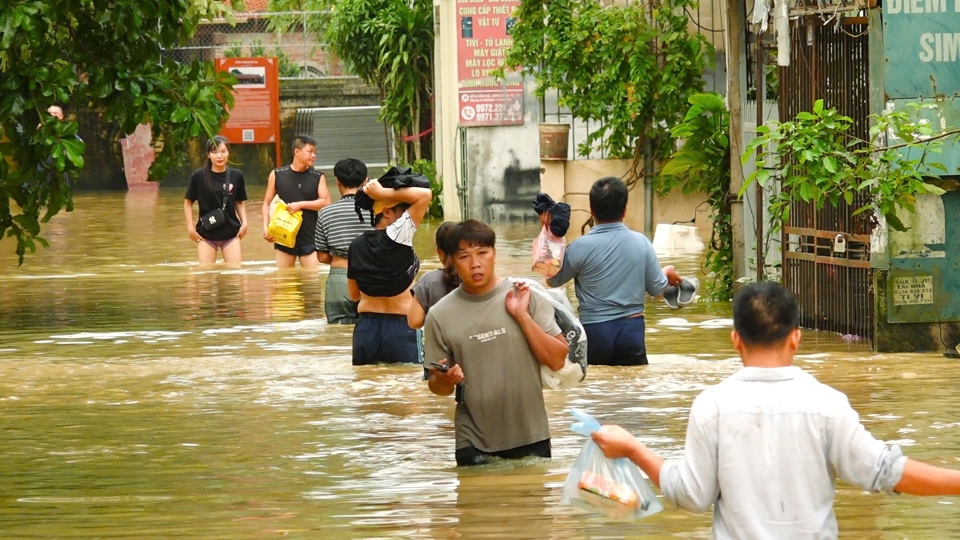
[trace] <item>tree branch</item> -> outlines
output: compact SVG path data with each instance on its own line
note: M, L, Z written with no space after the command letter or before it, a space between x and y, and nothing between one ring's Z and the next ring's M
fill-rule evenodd
M940 133L940 134L924 139L918 142L907 142L891 146L876 149L871 151L870 154L911 146L925 145L929 143L956 135L960 135L960 128L955 128Z

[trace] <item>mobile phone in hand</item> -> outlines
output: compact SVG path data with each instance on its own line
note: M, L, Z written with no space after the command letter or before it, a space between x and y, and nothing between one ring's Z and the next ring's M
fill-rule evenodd
M447 372L453 366L438 363L436 362L432 362L428 364L428 366L442 372Z

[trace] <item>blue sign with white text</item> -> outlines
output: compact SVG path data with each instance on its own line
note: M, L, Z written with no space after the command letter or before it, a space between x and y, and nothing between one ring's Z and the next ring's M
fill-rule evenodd
M885 91L887 99L910 98L960 97L960 0L883 0L883 11L885 66Z

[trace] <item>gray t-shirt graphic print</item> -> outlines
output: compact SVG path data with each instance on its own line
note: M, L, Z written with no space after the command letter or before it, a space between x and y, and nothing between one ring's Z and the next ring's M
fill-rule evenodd
M505 300L514 283L505 278L496 288L482 295L469 295L459 288L448 295L430 309L425 322L425 363L435 362L445 358L452 364L459 364L464 373L464 403L457 404L455 416L456 448L473 447L488 453L515 448L550 438L540 376L540 367L518 324L506 310ZM554 308L548 301L531 294L529 311L536 322L548 335L555 336L562 334L554 319Z

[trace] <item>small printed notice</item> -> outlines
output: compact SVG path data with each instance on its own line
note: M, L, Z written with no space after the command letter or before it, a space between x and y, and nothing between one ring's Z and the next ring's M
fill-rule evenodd
M236 78L237 82L233 87L234 103L230 110L230 117L223 126L220 134L226 137L232 144L243 143L275 143L279 137L279 103L278 62L277 58L261 58L217 58L216 65L218 70L228 72Z
M933 304L933 276L912 276L910 277L903 277L893 278L893 301L894 305L914 305Z

